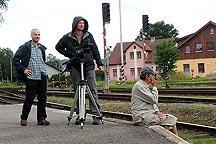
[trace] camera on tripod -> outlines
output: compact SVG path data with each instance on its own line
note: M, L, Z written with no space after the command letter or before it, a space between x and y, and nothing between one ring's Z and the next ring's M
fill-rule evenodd
M75 92L75 94L72 107L68 117L68 126L71 120L76 107L78 108L78 115L77 119L79 122L81 126L81 130L82 128L86 118L86 110L85 101L86 91L88 94L90 102L91 100L92 105L97 112L94 117L97 117L97 119L101 120L101 121L103 125L102 116L102 115L96 102L95 99L92 94L87 82L87 79L84 78L84 63L85 57L90 54L91 56L91 52L90 48L94 45L90 43L86 43L82 45L74 48L73 50L75 50L75 53L71 54L73 57L72 60L71 58L67 64L66 68L72 68L68 66L70 65L71 67L74 63L75 66L77 63L77 61L80 65L80 81ZM77 56L73 56L74 54Z
M90 47L94 45L91 43L84 43L86 44L82 44L82 45L75 48L76 52L75 51L76 56L74 56L80 60L84 58L86 54L90 54L91 52Z
M86 55L87 54L91 54L91 52L90 47L94 45L91 43L85 43L81 45L74 48L75 50L75 52L70 54L73 56L70 60L69 60L63 63L62 65L66 65L66 68L59 74L63 74L65 72L70 70L73 62L75 61L79 63L84 60L84 59Z

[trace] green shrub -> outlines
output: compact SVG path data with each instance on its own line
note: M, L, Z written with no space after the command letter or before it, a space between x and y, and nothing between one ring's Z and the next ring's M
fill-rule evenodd
M172 74L169 76L169 80L180 80L191 79L192 77L189 73L179 72L174 73L176 74Z
M99 70L95 70L96 78L97 81L100 81L104 80L105 75L104 77L104 71Z

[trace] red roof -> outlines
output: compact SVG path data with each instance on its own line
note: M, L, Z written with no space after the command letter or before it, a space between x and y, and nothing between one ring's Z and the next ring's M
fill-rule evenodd
M165 40L168 40L166 39L153 39L151 40L147 40L146 42L147 46L147 50L145 50L149 53L147 57L146 62L152 63L154 61L155 47L156 44L161 42ZM109 59L109 65L121 65L121 50L120 43L117 43ZM136 40L138 41L128 42L123 42L123 53L126 53L127 49L133 44L135 44L141 48L142 48L142 41L140 41Z

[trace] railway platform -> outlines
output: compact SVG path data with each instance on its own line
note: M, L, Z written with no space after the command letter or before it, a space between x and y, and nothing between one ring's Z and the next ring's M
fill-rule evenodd
M48 117L47 119L51 122L50 126L41 126L37 125L36 114L36 106L34 105L29 116L28 122L28 126L20 126L20 116L22 104L14 104L10 105L0 105L0 144L187 144L187 142L163 128L159 126L154 126L147 128L139 126L134 126L129 122L114 119L104 118L104 124L98 125L92 125L92 119L90 114L87 114L87 119L84 125L83 129L81 129L80 125L75 125L74 123L76 115L75 114L69 125L68 124L67 117L70 111L51 109L53 108L47 108L47 113Z

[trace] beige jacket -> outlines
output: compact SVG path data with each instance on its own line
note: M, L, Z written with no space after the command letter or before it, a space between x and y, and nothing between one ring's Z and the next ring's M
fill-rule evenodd
M152 116L155 112L159 111L159 109L156 104L158 103L158 91L156 87L153 87L151 92L150 90L149 87L144 81L140 79L135 84L132 89L131 107L131 109L133 120L134 123L138 123L143 122L141 121L147 117Z

